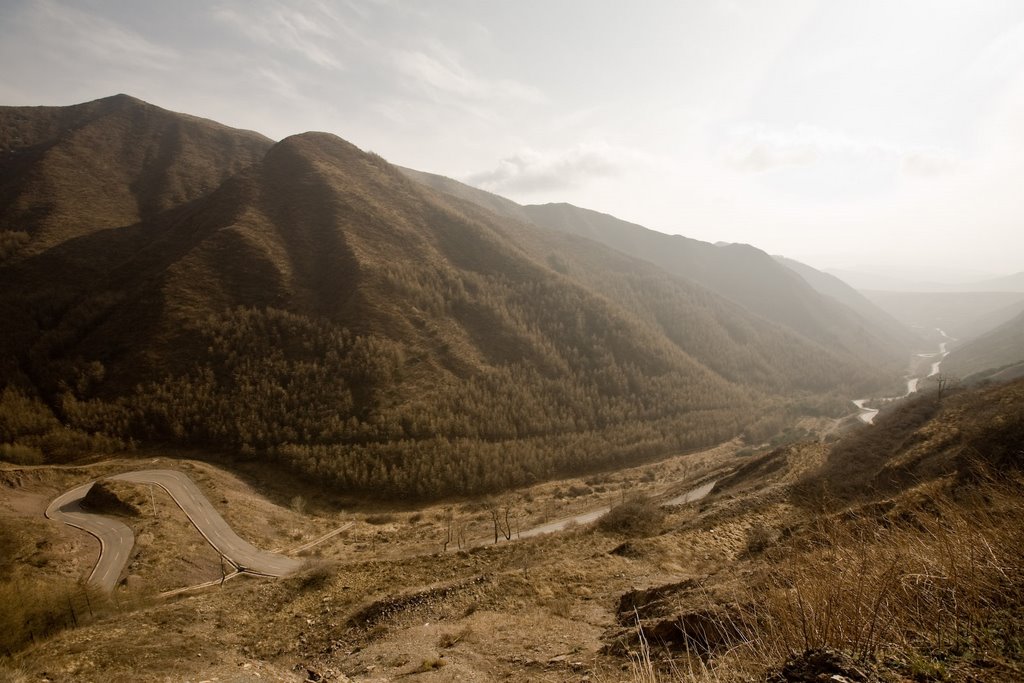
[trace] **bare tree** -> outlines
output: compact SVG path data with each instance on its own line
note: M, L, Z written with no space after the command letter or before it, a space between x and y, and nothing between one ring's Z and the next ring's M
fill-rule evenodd
M445 535L443 545L443 552L447 552L448 545L456 538L453 536L454 513L453 509L449 507L444 509Z
M937 401L941 402L944 395L954 388L959 382L959 378L945 374L939 374L934 376L933 380L936 384L937 388Z
M516 515L513 505L507 500L500 503L493 500L486 500L485 506L491 517L493 525L495 544L499 542L499 535L510 541L512 537L512 522Z

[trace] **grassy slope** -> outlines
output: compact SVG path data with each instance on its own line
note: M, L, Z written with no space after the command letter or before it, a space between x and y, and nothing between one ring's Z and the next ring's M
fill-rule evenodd
M944 362L944 370L958 376L962 377L1006 367L1024 362L1024 312L1011 320L983 335L955 349Z
M828 648L841 670L813 670L813 675L865 671L888 679L998 681L1016 679L1024 659L1020 643L1022 558L1019 467L1024 382L951 395L926 418L910 420L894 412L848 435L831 449L821 442L797 444L750 458L729 450L708 454L703 469L690 458L604 479L538 487L508 502L521 512L550 505L557 490L580 486L584 498L669 483L719 478L720 489L700 505L670 510L659 535L630 539L588 528L557 536L429 557L415 544L425 535L441 540L447 511L488 528L487 508L472 502L374 516L322 551L327 563L287 582L229 583L224 589L105 618L27 650L7 664L34 676L45 668L53 680L106 680L132 672L139 680L222 675L238 670L273 672L282 679L296 662L322 674L388 678L417 673L419 680L564 680L588 675L601 680L762 680L766 672L814 664L797 656L807 648ZM847 481L852 472L834 466L873 431L873 445L886 444L888 455L852 473L869 483L892 467L911 467L914 479L819 506L806 506L807 476ZM978 458L1003 472L997 480L979 477ZM635 616L649 639L646 649L636 638ZM391 545L413 549L414 557L385 550ZM688 646L676 637L690 633Z

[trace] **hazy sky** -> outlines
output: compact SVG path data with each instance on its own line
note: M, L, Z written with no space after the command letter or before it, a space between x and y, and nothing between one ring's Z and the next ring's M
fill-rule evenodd
M615 2L591 0L344 1L230 0L222 2L0 0L0 104L69 104L124 92L169 109L201 115L278 138L312 129L332 132L397 163L454 177L525 203L567 201L662 230L707 240L746 242L823 267L863 264L907 264L919 270L954 268L1000 273L1024 270L1024 1L736 0Z

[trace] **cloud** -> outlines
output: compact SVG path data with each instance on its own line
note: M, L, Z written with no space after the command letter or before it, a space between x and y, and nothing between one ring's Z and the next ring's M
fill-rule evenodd
M902 159L902 170L905 175L921 177L931 177L945 175L955 172L961 168L962 164L950 154L941 150L929 149L920 149L907 152Z
M590 180L618 175L630 167L645 163L650 161L647 156L635 150L603 144L581 144L565 150L549 152L525 149L514 155L501 159L495 168L474 174L465 179L467 183L490 191L528 193L567 189L580 186Z
M257 12L253 12L250 5L245 5L243 10L222 4L213 10L212 15L216 20L228 25L252 41L298 55L310 63L329 69L343 69L343 62L333 47L337 42L339 37L336 32L345 28L342 19L322 3L303 4L301 10L286 3L274 2L267 4Z
M456 97L478 101L509 100L536 103L543 101L543 97L538 90L510 79L486 79L474 73L464 66L456 54L439 46L433 46L426 50L399 51L394 58L395 69L414 86L438 98Z
M79 62L86 56L91 59L120 66L125 65L161 70L167 70L175 66L180 57L177 51L151 41L125 26L112 20L48 0L33 4L27 19L34 35L51 47L51 49Z
M804 124L785 130L772 128L759 123L739 125L732 132L723 153L726 164L736 170L747 173L763 173L786 168L811 166L823 162L873 162L883 164L898 164L904 174L918 176L937 176L955 171L961 164L951 151L929 147L912 147L906 148L877 140L854 137L841 132Z

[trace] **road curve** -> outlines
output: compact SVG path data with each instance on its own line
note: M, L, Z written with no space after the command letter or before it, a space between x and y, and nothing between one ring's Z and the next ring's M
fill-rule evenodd
M242 572L277 577L292 574L302 566L301 560L258 549L237 535L187 475L173 470L144 470L115 475L110 479L142 484L154 484L164 489L185 513L199 532L221 555ZM47 517L84 530L98 538L101 544L100 556L88 582L106 591L113 589L127 561L134 542L134 536L130 528L115 518L84 512L79 504L95 482L89 482L66 492L51 502L46 511Z
M88 579L88 583L92 584L104 591L109 592L113 590L134 544L134 534L128 526L114 518L82 511L81 502L95 482L89 482L68 491L55 499L50 503L45 512L46 517L83 530L96 537L100 542L100 554L94 569Z
M237 535L188 476L180 472L172 470L143 470L116 475L110 479L145 484L155 484L167 491L192 522L197 529L216 550L241 571L275 577L286 576L298 570L304 563L300 560L257 548Z

